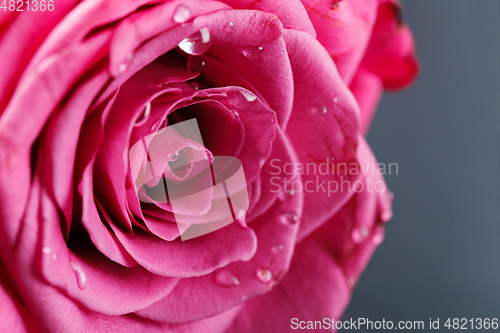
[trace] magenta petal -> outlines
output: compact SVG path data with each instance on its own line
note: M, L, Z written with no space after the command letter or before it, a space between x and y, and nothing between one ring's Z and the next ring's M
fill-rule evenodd
M223 0L223 2L227 3L234 8L243 9L250 9L262 11L276 15L285 28L304 31L310 34L316 38L316 34L311 22L307 16L307 12L302 4L299 0L267 0L263 1L241 0Z
M70 264L75 272L77 282L80 289L70 289L69 295L83 304L89 309L108 315L121 315L132 312L145 307L165 297L175 286L180 279L174 278L169 278L150 273L142 267L138 266L130 268L111 262L99 252L90 250L93 245L84 243L86 248L80 251L77 249L75 255L70 254Z
M284 201L276 201L274 205L263 214L252 221L249 225L255 232L258 242L257 252L248 262L235 262L216 270L210 274L190 279L182 279L170 294L162 300L147 308L136 312L140 316L153 320L170 323L183 323L201 319L224 311L251 298L269 292L283 277L289 268L291 258L293 253L303 205L303 193L296 194Z
M243 260L249 260L255 254L257 239L252 229L242 227L237 223L233 223L223 228L192 240L184 241L177 239L170 243L136 228L133 234L124 233L111 224L111 226L116 235L126 249L137 262L151 272L164 276L179 277L183 278L204 275L219 267L224 266L234 261Z
M339 212L316 231L315 235L335 257L342 268L351 288L353 288L355 283L364 269L376 247L383 241L384 231L384 224L392 215L391 206L392 196L388 191L382 175L374 156L365 140L361 138L358 153L358 157L362 172L362 177L364 186L362 190L355 194L350 200Z
M304 192L304 211L298 238L302 239L319 226L336 212L349 198L352 194L352 185L358 176L350 171L356 166L354 160L358 137L358 106L353 96L340 77L331 58L320 44L308 34L287 30L285 34L296 85L293 111L286 132L293 144L304 170L308 164L316 165L316 172L305 172L302 179L304 186L296 189ZM321 163L329 166L328 172L318 170ZM339 167L332 167L333 162L337 165L342 163L341 171L346 170L342 173L338 172Z
M360 108L361 122L361 133L366 134L368 131L370 124L383 93L383 84L379 76L361 67L358 70L351 83L350 88L356 99Z
M2 252L2 257L8 256L3 248L12 245L12 238L19 226L19 222L25 206L29 190L29 181L31 177L30 164L30 153L31 145L39 134L55 106L73 83L91 66L98 60L98 56L107 42L107 37L103 35L66 50L64 54L57 54L46 60L40 65L36 74L28 75L21 80L17 89L0 119L0 166L0 177L2 181L0 185L0 196L1 200L0 220L10 222L5 228L1 228L3 242L0 246ZM33 104L33 99L38 102Z
M249 211L247 218L247 223L266 212L274 203L276 199L285 200L294 194L290 190L286 191L281 185L285 183L285 179L290 184L301 179L294 174L290 175L278 171L284 169L286 165L291 165L298 160L294 148L282 130L278 129L276 133L276 138L273 143L273 149L270 155L262 169L260 177L257 185L254 181L251 187L258 186L253 192L257 192L254 201L254 205Z
M43 11L32 12L25 11L21 12L7 10L1 11L0 26L0 32L2 35L2 42L0 48L0 58L2 61L0 64L0 97L0 114L1 114L13 92L20 77L33 56L47 36L51 31L75 4L76 0L67 0L63 1L59 1L57 6L54 6L54 10L48 15ZM1 26L4 22L8 24L4 32ZM24 43L27 39L30 43ZM12 17L3 17L7 15Z
M127 63L127 57L135 51L135 49L147 40L179 24L172 19L176 10L181 5L189 7L189 17L187 21L212 12L223 9L229 9L229 7L221 2L215 1L190 0L189 3L182 1L170 1L166 3L158 5L148 10L137 12L122 20L116 28L111 44L110 57L110 71L115 75L120 74L120 65Z
M318 40L326 49L334 60L340 74L345 83L349 85L362 58L370 37L373 25L375 21L378 2L377 0L351 0L347 1L331 0L301 0L306 8L316 31Z
M14 287L10 282L2 264L0 262L0 302L1 306L0 317L0 332L23 332L36 333L41 332L32 315L18 300L19 295L14 292Z
M283 279L273 290L266 294L255 298L247 302L231 326L226 333L280 332L289 332L292 318L297 318L301 320L323 321L324 318L340 318L350 299L350 292L343 273L334 257L327 252L320 242L310 236L296 246L295 252L288 272ZM314 332L323 332L323 330L315 329Z
M289 118L293 101L293 78L285 44L282 37L283 28L279 20L273 15L256 11L243 11L232 10L219 12L198 18L194 22L201 27L206 26L210 31L212 43L211 47L205 56L201 56L201 59L206 59L206 68L202 71L201 79L206 80L212 87L239 86L246 88L257 96L276 113L279 122L284 126ZM232 22L233 26L227 26Z
M361 66L381 77L385 89L400 89L412 83L419 71L418 62L415 52L415 47L411 31L407 25L401 23L400 16L400 6L398 1L381 1L378 11L377 21L373 29L372 35L364 57Z
M84 120L86 111L101 88L109 78L108 72L101 66L96 68L93 72L89 73L90 78L78 87L63 106L60 111L53 114L46 127L41 139L42 145L40 153L46 158L50 160L50 164L46 164L47 169L43 171L46 178L46 182L50 182L55 200L65 219L61 224L66 224L64 231L66 239L69 233L73 207L73 172L79 135L79 130Z
M91 244L77 240L76 244L87 249L81 252L77 249L76 256L68 249L60 229L57 210L49 196L39 182L39 174L35 174L33 188L28 209L24 219L24 224L30 227L22 229L13 257L17 264L13 269L15 274L19 274L30 281L41 278L53 286L65 291L71 298L91 309L109 315L121 315L146 307L165 296L178 281L174 278L167 278L152 274L140 266L129 268L112 262L97 251L93 250ZM34 273L38 278L30 276ZM136 281L143 281L136 285Z

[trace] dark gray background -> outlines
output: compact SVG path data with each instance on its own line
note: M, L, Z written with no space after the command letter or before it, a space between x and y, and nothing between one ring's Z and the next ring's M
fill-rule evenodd
M443 325L447 317L485 318L500 317L500 195L499 162L500 148L499 25L500 9L498 0L405 0L403 10L403 18L412 28L421 65L421 74L413 88L398 94L385 94L368 135L368 140L380 163L399 163L399 175L386 176L387 183L395 194L394 217L387 226L385 240L375 254L354 291L353 300L343 318L368 318L372 320L425 320L427 332L429 318L440 318L441 330L448 331Z

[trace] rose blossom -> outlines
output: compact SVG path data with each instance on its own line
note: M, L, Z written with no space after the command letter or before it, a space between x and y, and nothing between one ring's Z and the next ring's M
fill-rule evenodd
M391 218L391 196L378 169L367 167L376 161L363 137L383 89L398 89L412 82L417 70L410 31L399 22L397 1L228 0L224 1L70 0L56 1L52 11L0 11L0 263L0 332L99 332L279 332L290 331L290 319L313 320L339 318L348 303L351 292L374 249L383 240L384 224ZM185 220L179 221L172 202L152 199L136 180L152 171L140 163L149 161L175 183L195 182L204 170L193 167L201 159L215 171L217 165L211 157L227 156L240 160L249 199L245 215L234 212L239 221L183 242L182 236L203 217L219 197L209 188L211 202L203 198L180 205ZM204 144L187 135L165 132L172 126L195 118ZM289 172L292 165L319 165L328 161L334 166L345 165L344 172ZM158 145L161 158L133 153L134 144L144 141L148 148ZM180 158L190 169L177 174L174 164ZM152 187L160 182L157 173L147 180ZM330 186L344 182L345 189L333 191ZM384 185L371 190L367 183Z

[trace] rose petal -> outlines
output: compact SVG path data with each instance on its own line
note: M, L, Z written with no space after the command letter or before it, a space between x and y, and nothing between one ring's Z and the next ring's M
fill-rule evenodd
M331 0L301 0L303 3L316 30L318 37L318 41L323 45L334 60L340 74L345 83L349 85L362 58L370 37L372 28L376 18L376 13L378 2L377 0L351 0L347 1Z
M171 242L165 241L138 229L132 234L122 232L111 223L111 227L122 244L136 261L142 266L153 273L164 276L188 278L207 274L217 268L239 260L248 261L255 252L257 239L252 229L240 227L237 223L232 223L226 227L193 240L183 241L177 239Z
M18 227L21 214L26 202L29 185L21 182L31 179L31 173L29 165L31 145L35 140L54 107L68 90L68 86L75 82L89 66L93 65L99 59L98 55L109 38L103 34L82 44L67 50L62 54L55 55L41 64L39 68L25 79L21 81L8 106L0 119L0 145L2 149L0 153L0 177L6 180L0 184L0 196L2 203L2 207L9 207L1 210L1 220L11 221L6 228L2 228L2 245L7 246L11 244L10 239ZM33 104L34 99L37 103Z
M300 217L303 205L303 193L298 193L284 201L275 201L274 205L263 214L252 221L251 226L255 233L258 243L257 251L248 262L234 262L207 275L189 279L182 279L170 295L146 309L137 311L139 315L152 320L171 323L183 323L201 319L224 311L253 297L266 293L281 279L288 269L294 249L295 239L300 223ZM237 279L220 279L219 274L226 276L233 276ZM213 235L232 226L231 225L207 236ZM285 139L284 135L280 132L279 137ZM294 162L298 161L291 155ZM289 146L289 141L284 145Z
M73 7L77 1L73 0L59 1L48 16L46 12L38 11L24 11L20 12L16 11L5 10L1 12L0 25L0 33L2 36L2 42L0 46L0 58L2 61L0 64L0 71L2 74L0 77L0 115L8 102L24 70L47 36L59 22ZM2 26L5 22L5 32ZM22 42L29 40L29 43Z
M365 140L361 138L358 150L358 157L362 175L363 189L354 195L346 205L333 217L317 230L314 234L335 257L342 268L346 277L350 282L352 288L367 264L373 252L383 239L384 228L383 223L387 222L388 217L392 216L391 205L392 198L387 189L382 174L383 170L379 169L379 165Z
M343 273L335 259L326 251L320 243L312 237L308 237L297 246L290 266L290 270L273 290L266 294L247 301L235 320L226 333L273 332L281 332L288 331L292 324L292 319L297 318L301 320L323 321L324 318L340 318L350 299L350 294ZM331 330L325 330L315 329L314 332L325 331L331 332ZM284 330L284 326L289 328Z
M360 109L361 121L361 133L366 134L368 131L370 124L383 93L383 84L379 76L367 70L361 66L358 70L351 83L350 88L358 103Z
M295 89L294 108L286 132L296 149L304 174L302 179L304 186L300 189L304 192L304 211L298 238L302 239L323 223L337 211L349 198L353 194L351 185L359 176L350 172L355 166L354 158L357 144L358 122L358 108L354 98L341 79L330 57L321 45L308 34L287 30L285 34L296 85ZM320 164L328 165L328 172L318 170ZM318 167L307 172L307 165ZM337 184L336 188L328 187Z
M310 34L314 37L316 37L316 33L301 2L297 0L266 0L262 1L242 0L222 0L234 8L245 9L252 9L271 13L277 16L285 28L304 31Z
M14 287L10 282L2 264L0 262L0 303L2 306L2 311L0 311L0 331L5 332L21 333L22 332L32 332L34 333L41 332L31 313L18 301L19 295L14 292Z
M378 10L377 20L368 46L364 57L360 66L380 76L386 89L399 89L408 85L414 80L418 72L418 62L415 53L415 47L411 31L407 25L402 24L399 16L400 6L398 1L381 0Z

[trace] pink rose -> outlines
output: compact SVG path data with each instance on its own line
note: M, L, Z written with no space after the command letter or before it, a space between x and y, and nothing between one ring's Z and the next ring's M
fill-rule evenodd
M410 83L418 71L410 31L397 20L398 5L395 1L229 0L222 1L70 0L51 2L52 7L0 11L0 332L155 332L289 332L292 318L315 320L339 318L348 303L351 291L375 248L383 240L384 224L391 216L391 196L370 150L363 137L383 89L398 89Z

